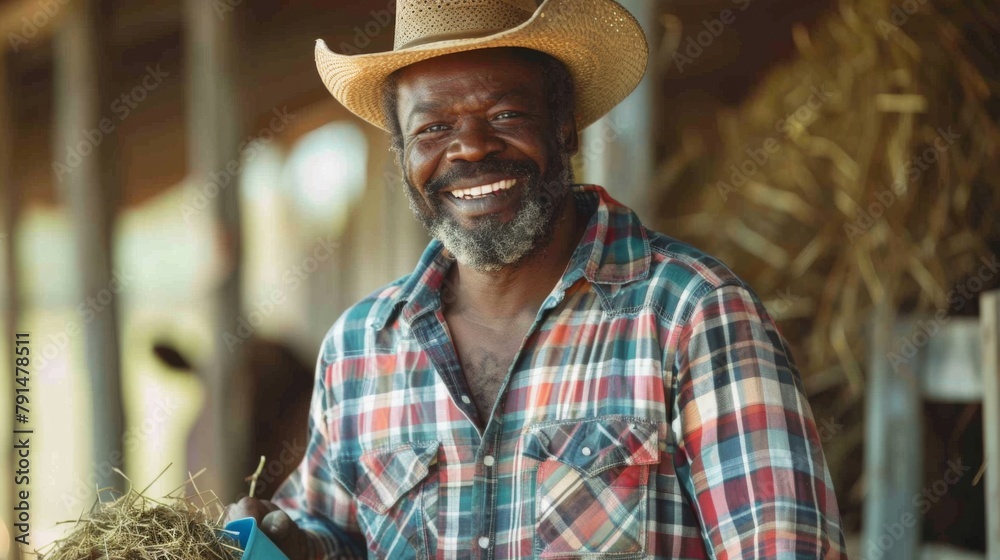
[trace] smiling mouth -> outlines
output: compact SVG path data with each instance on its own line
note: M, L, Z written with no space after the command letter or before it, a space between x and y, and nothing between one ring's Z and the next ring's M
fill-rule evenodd
M500 181L487 185L466 189L451 191L448 194L457 199L468 200L473 200L495 195L501 192L506 191L514 187L517 182L514 178Z

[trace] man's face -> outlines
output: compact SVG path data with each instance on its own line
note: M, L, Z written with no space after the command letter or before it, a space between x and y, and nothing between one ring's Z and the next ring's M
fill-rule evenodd
M549 243L569 189L569 158L576 142L574 131L559 130L550 112L549 93L541 65L503 49L486 49L441 57L409 66L399 73L396 107L403 139L402 163L407 195L415 215L463 265L482 270L495 270L518 263Z

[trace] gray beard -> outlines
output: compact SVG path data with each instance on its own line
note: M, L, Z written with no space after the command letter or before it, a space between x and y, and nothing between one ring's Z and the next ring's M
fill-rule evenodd
M451 254L464 266L484 272L496 272L505 267L515 267L526 259L551 243L558 220L557 216L570 192L569 186L572 181L572 171L569 155L563 155L557 160L561 163L550 176L545 176L527 185L521 205L512 221L504 223L491 216L480 219L474 228L465 228L441 209L442 202L436 201L433 208L428 211L408 178L404 178L405 189L411 210L433 238L438 239Z

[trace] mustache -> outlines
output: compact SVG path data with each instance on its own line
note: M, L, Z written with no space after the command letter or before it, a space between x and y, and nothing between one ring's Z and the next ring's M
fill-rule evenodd
M540 176L541 172L539 167L533 160L502 160L489 159L476 162L458 162L450 170L440 177L428 181L425 185L424 191L429 194L436 194L453 183L465 179L472 179L490 174L501 174L530 179Z

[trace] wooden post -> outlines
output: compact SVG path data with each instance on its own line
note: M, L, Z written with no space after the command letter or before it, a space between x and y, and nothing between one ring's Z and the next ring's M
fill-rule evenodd
M5 317L6 331L0 334L12 342L19 327L20 313L20 292L16 269L17 226L20 214L20 193L13 176L12 167L13 118L10 71L8 65L9 49L17 53L23 41L37 42L46 40L64 11L60 9L55 14L41 13L39 6L34 0L11 0L0 5L0 35L5 39L0 48L0 212L3 216L3 228L0 232L0 243L6 246L6 291L2 296L5 302ZM22 559L21 548L11 539L9 551L0 549L0 558ZM2 504L5 513L2 517L9 520L8 529L13 533L13 503ZM4 438L11 461L7 464L15 465L13 443L8 433ZM45 25L28 27L24 20L31 21L34 17ZM12 478L4 482L12 492L15 488ZM14 377L9 377L10 394L14 394Z
M112 61L106 49L107 34L102 32L99 25L103 0L78 0L62 8L68 12L55 34L55 73L56 125L54 148L55 161L67 164L71 169L57 174L57 190L71 211L81 285L80 301L95 297L113 286L112 244L111 233L117 205L117 186L113 171L114 142L106 139L95 142L85 139L84 132L99 130L110 76L106 65ZM109 303L82 324L85 344L86 365L94 397L92 413L94 463L122 468L123 411L118 340L118 295L114 296ZM108 469L100 469L95 474L101 487L124 488L124 481ZM67 154L72 146L80 157L71 160Z
M1000 558L1000 291L992 291L981 295L980 303L982 355L984 447L986 461L985 484L986 516L986 540L987 558L993 559Z
M202 0L185 0L188 58L189 172L197 188L206 189L223 242L225 276L219 284L215 298L215 336L213 357L204 374L208 393L207 410L208 434L193 434L191 468L208 467L206 485L216 491L224 503L232 501L244 486L241 460L245 456L247 426L246 403L238 397L240 387L249 381L233 378L241 362L243 344L227 346L223 334L235 332L240 316L241 280L240 276L241 226L238 192L240 177L227 169L239 162L240 122L236 56L236 24L240 9L218 12L215 3ZM213 175L228 177L227 185L212 187Z
M658 111L655 92L658 84L657 66L654 59L655 53L651 52L646 74L634 92L605 116L587 129L581 138L581 155L583 159L584 177L579 177L576 182L594 183L605 187L621 202L633 209L645 224L652 223L651 193L655 161L654 145L655 141L654 128ZM652 51L655 38L654 32L658 25L657 15L660 8L657 0L618 0L637 19L644 29Z
M19 286L16 270L16 252L17 226L19 214L19 194L13 182L11 159L13 130L12 113L10 105L10 82L7 73L7 52L0 48L0 210L3 214L0 242L5 248L6 261L4 269L6 270L4 301L5 314L4 318L5 330L2 334L9 345L14 339L19 326L20 309ZM11 538L9 551L0 549L0 556L16 560L21 559L20 546ZM16 457L11 434L5 434L4 439L10 466L16 464ZM7 530L13 533L13 502L3 504ZM16 386L14 376L8 376L4 383L11 389L9 394L14 395ZM6 483L12 499L16 487L12 476Z
M917 558L922 520L913 511L912 499L920 492L923 469L921 389L916 369L924 358L922 349L903 363L891 361L889 353L899 353L898 341L911 334L909 323L897 324L887 303L877 307L869 338L869 376L866 407L865 471L868 475L861 552L863 558L880 558L884 560L909 560ZM902 534L892 528L903 527Z

